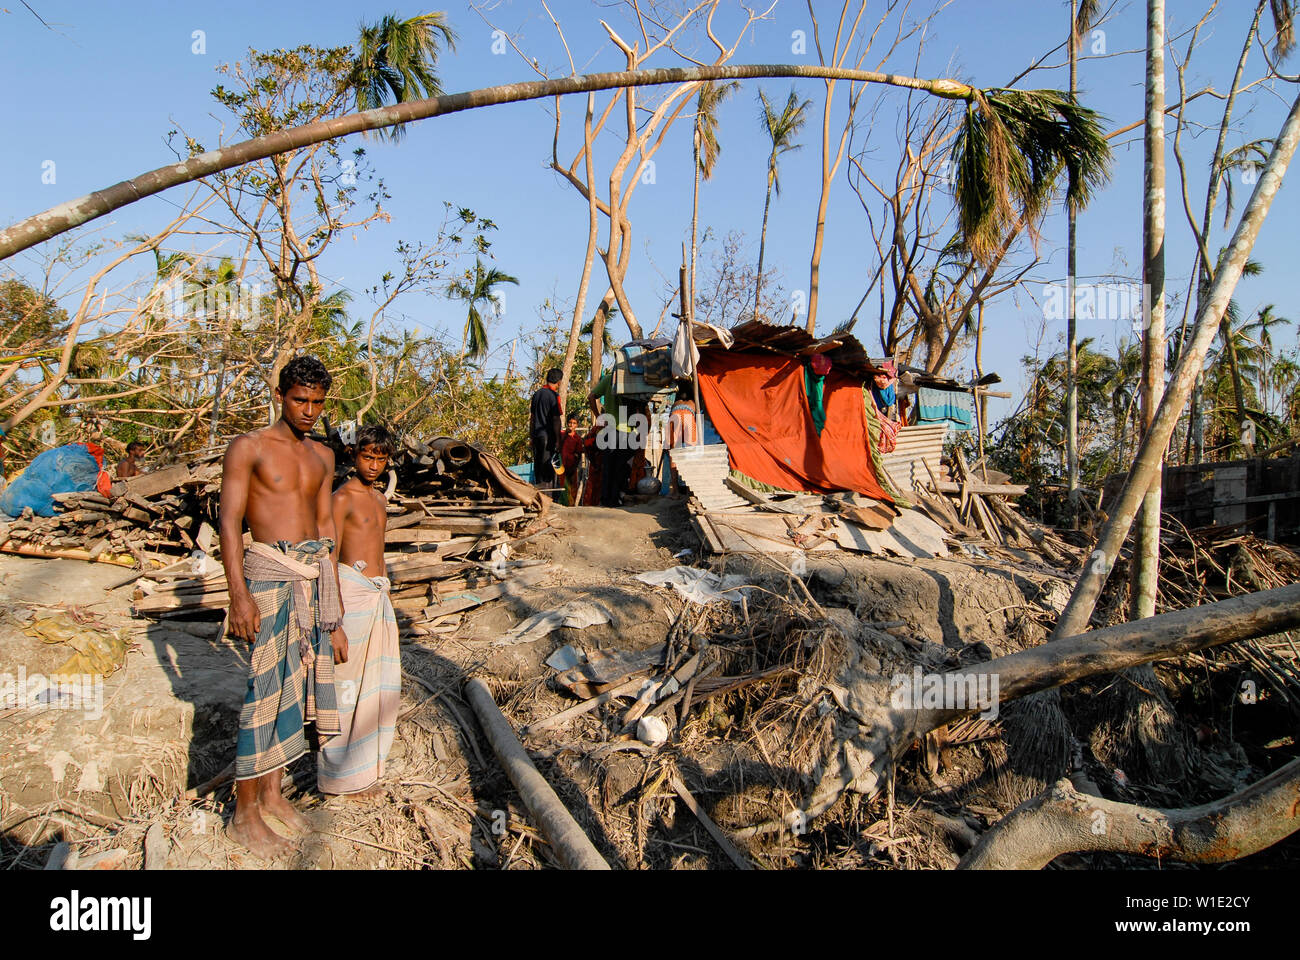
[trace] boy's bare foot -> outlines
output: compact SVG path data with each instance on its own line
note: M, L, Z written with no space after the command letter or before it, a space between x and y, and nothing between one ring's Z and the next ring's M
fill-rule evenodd
M242 817L237 812L226 828L227 836L256 856L266 860L271 860L286 853L293 849L293 845L270 829L263 819L254 812Z
M294 836L303 836L312 831L312 823L280 794L271 792L263 792L260 798L260 811L265 818L276 820Z

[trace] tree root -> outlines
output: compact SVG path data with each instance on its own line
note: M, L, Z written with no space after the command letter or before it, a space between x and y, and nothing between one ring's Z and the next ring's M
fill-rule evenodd
M1131 853L1191 863L1217 863L1238 859L1266 848L1300 829L1300 759L1290 762L1258 782L1224 799L1186 809L1160 809L1116 802L1078 792L1067 779L1058 781L1050 790L1016 808L983 835L957 869L1041 869L1059 855L1074 852L1110 852Z

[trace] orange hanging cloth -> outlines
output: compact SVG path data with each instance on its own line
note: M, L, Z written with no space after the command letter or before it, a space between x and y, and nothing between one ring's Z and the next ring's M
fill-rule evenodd
M850 490L888 503L893 501L881 486L872 466L861 382L835 369L826 376L824 392L826 426L818 436L806 395L803 364L796 360L772 354L702 349L698 369L701 397L714 427L728 447L731 467L751 478L782 489L823 493Z

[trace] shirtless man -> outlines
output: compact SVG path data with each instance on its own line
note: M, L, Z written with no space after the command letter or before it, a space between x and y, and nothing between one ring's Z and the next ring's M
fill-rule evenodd
M143 457L146 451L145 444L139 441L132 441L126 448L127 456L117 465L116 474L118 479L123 480L140 475L139 459Z
M401 692L401 666L398 628L389 595L391 585L385 575L384 548L388 506L380 482L396 449L388 429L370 424L357 431L354 460L356 473L333 494L334 521L339 536L335 554L345 612L344 627L349 645L349 661L336 669L341 735L323 744L317 766L318 787L324 795L345 795L351 799L370 799L381 795L385 763L394 737Z
M299 355L283 368L274 395L281 408L281 418L273 425L235 438L224 457L220 513L220 541L230 598L228 629L231 635L255 645L250 660L249 691L241 717L236 766L236 810L227 833L258 856L270 858L287 851L292 845L271 830L264 817L277 819L294 834L310 830L310 823L280 793L283 768L307 750L301 726L286 731L279 714L274 715L276 734L286 737L274 768L241 775L240 766L250 767L249 742L264 735L253 728L252 706L266 692L259 671L276 674L276 683L295 684L298 709L306 695L303 677L326 673L317 659L314 668L293 644L282 656L284 663L266 662L275 652L274 622L291 620L296 612L261 611L245 577L246 556L242 537L245 521L256 544L327 542L332 549L334 526L330 494L335 464L334 452L306 436L319 419L332 378L317 358ZM346 661L347 643L340 626L332 631L332 643L316 638L315 650L325 656L332 646L333 661ZM295 691L286 689L280 701L294 701ZM299 724L307 717L304 712L290 718Z

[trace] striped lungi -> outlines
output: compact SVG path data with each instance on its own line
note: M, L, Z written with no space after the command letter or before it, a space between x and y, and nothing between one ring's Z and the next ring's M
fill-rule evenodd
M260 613L261 623L251 656L248 686L240 720L236 754L236 778L249 780L289 764L309 750L303 726L314 720L320 737L336 736L340 730L334 679L333 651L330 636L341 614L330 555L332 540L308 540L294 546L283 540L275 548L255 542L245 554L244 567L248 589Z

